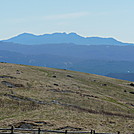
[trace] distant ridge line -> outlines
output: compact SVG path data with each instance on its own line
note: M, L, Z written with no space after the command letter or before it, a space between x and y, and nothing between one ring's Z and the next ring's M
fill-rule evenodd
M124 43L115 39L111 37L107 38L101 37L85 37L81 36L76 33L67 33L63 32L65 33L54 33L50 34L36 35L29 33L23 33L13 37L6 40L2 40L0 41L9 42L17 43L21 44L30 45L49 44L64 43L73 43L79 45L134 45L133 43Z

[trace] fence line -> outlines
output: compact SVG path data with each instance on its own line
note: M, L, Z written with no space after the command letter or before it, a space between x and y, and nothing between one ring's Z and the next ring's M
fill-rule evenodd
M0 131L7 131L5 132L0 132L0 134L22 134L20 133L16 133L15 131L23 132L21 131L25 132L23 131L28 132L37 132L39 134L42 132L47 132L56 133L71 134L120 134L120 132L114 133L98 133L94 131L96 130L86 131L70 131L64 130L66 131L54 130L44 130L39 128L37 129L29 129L15 128L13 126L10 128L0 128ZM6 132L9 131L11 132Z

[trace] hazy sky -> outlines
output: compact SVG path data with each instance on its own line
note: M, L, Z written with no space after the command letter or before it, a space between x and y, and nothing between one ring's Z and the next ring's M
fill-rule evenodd
M113 37L121 41L128 42L134 42L134 0L0 0L0 39L5 39L19 34L25 32L36 34L42 34L58 32L75 32L82 36L86 36Z

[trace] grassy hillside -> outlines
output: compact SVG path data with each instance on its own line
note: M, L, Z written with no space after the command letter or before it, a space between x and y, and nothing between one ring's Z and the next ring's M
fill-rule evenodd
M87 130L94 129L100 132L113 132L120 131L123 133L130 133L134 132L134 88L132 84L130 86L130 82L121 80L114 79L96 75L57 69L39 67L31 66L18 65L5 63L0 63L0 127L7 127L13 125L16 127L31 128L35 128L40 127L44 129L49 129L51 130L68 128L70 130Z

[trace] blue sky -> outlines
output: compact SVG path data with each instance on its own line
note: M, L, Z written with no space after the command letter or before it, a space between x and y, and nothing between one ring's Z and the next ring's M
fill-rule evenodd
M65 32L69 33L71 32L75 32L82 36L86 36L90 37L92 36L107 37L112 37L124 42L134 42L134 0L0 0L0 39L6 39L25 32L32 33L37 35L49 33L60 32Z

